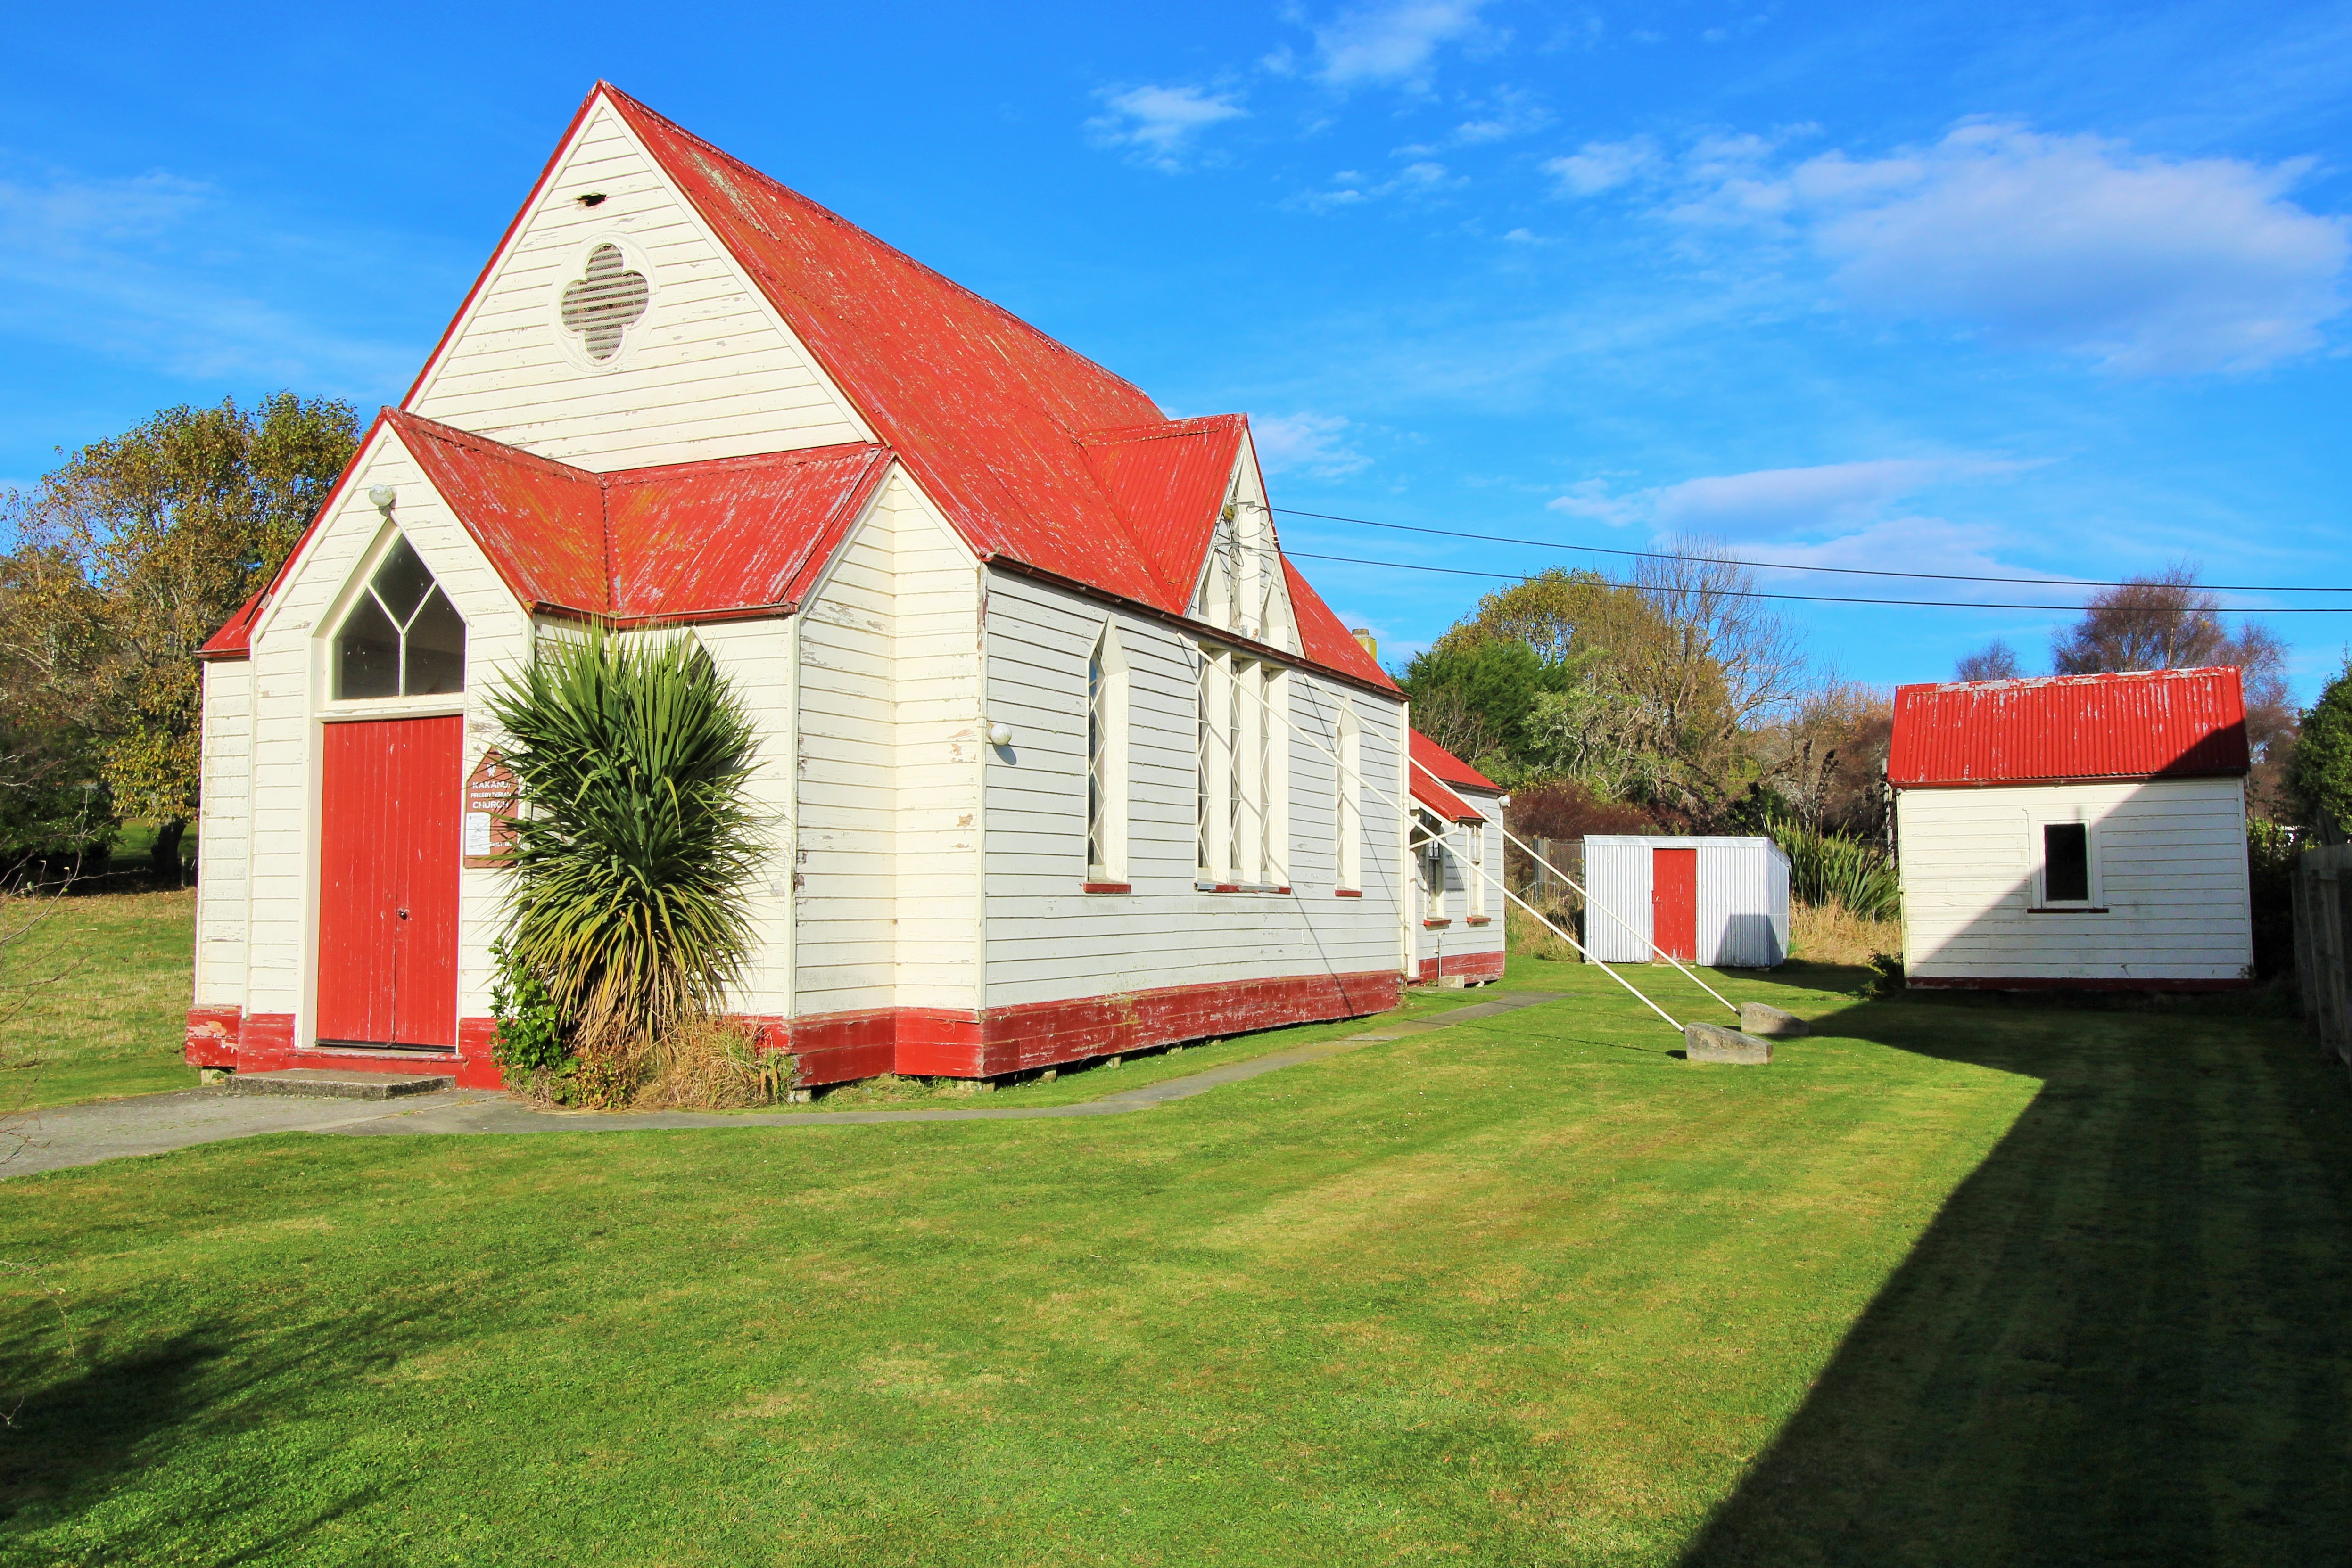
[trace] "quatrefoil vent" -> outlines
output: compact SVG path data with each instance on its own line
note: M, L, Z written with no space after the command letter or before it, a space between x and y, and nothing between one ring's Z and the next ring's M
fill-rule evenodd
M561 319L564 328L581 334L589 358L600 363L611 360L620 348L626 329L646 315L650 289L644 275L629 268L619 246L601 243L590 253L583 277L566 285L561 300Z

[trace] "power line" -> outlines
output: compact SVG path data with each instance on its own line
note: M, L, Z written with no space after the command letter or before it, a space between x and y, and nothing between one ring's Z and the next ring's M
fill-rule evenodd
M2078 603L2033 603L1979 601L1958 601L1780 593L1758 591L1706 589L1696 591L1723 596L1785 601L1947 609L2083 612L2086 607ZM1283 551L1291 558L1517 582L1528 580L1529 574L1496 572L1345 557L1295 550ZM2352 613L2352 605L2246 609L2224 606L2215 607L2217 613L2272 615ZM2200 607L2131 606L2129 613L2206 613ZM1713 561L1714 558L1666 558Z
M1643 559L1706 562L1762 570L1950 581L2019 584L2042 587L2073 586L2102 588L2143 586L2130 581L2042 577L1994 576L1844 568L1615 549L1391 523L1275 507L1272 511L1297 517L1439 537ZM2218 591L2292 593L2352 594L2352 588L2223 583L2192 585Z

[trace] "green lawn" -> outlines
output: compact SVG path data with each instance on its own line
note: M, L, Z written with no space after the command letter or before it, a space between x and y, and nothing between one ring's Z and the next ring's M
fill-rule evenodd
M189 889L152 893L79 894L42 905L14 898L0 905L0 918L11 931L38 915L40 923L0 961L0 998L26 998L24 1009L0 1027L0 1112L192 1087L196 1076L183 1057L186 1011L190 1004L194 891Z
M2341 1562L2352 1527L2352 1106L2289 1023L2210 1012L2127 1013L1851 1003L1821 969L1724 982L1825 1019L1767 1070L1685 1064L1673 1036L1591 967L1524 962L1512 983L1560 989L1561 1003L1360 1050L1139 1115L1092 1120L423 1139L284 1136L0 1183L0 1260L36 1265L65 1292L71 1329L23 1281L1 1308L0 1562L36 1563L2056 1563ZM1065 1082L1118 1089L1139 1064ZM1683 1009L1689 984L1637 971Z

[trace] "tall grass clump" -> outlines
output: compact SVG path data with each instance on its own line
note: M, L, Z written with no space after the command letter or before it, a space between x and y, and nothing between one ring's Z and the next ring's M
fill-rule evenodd
M1834 904L1865 920L1891 920L1899 917L1900 890L1896 869L1880 845L1844 834L1818 832L1784 819L1769 823L1769 834L1790 859L1792 900L1815 906Z
M743 706L704 651L688 636L623 641L594 632L583 638L543 641L530 664L488 695L489 711L512 742L506 759L518 777L524 810L512 858L510 923L504 944L510 961L543 986L578 1059L578 1097L593 1104L624 1103L667 1036L714 1015L728 987L739 978L754 942L742 895L763 854L763 833L746 797L758 739Z

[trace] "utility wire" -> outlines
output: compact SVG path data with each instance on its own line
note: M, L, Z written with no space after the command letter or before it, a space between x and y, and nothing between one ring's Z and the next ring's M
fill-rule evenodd
M1624 549L1405 525L1275 507L1274 511L1297 517L1432 536L1633 559L1701 562L1776 570L1949 581L2019 584L2043 587L2131 587L2142 584L2119 580L1958 574L1851 568L1750 560L1667 552ZM2228 591L2352 594L2352 588L2223 583L2193 586Z
M2082 612L2087 607L2080 603L2050 603L1933 601L1851 596L1829 596L1707 588L1690 591L1719 596L1787 601L1948 609ZM1286 549L1288 557L1392 570L1402 570L1514 582L1528 580L1529 573L1507 573L1370 559ZM2217 606L2211 612L2256 615L2352 613L2352 604L2338 606L2252 607ZM2207 613L2203 607L2124 606L2129 613ZM1715 558L1694 557L1674 558L1714 562Z

